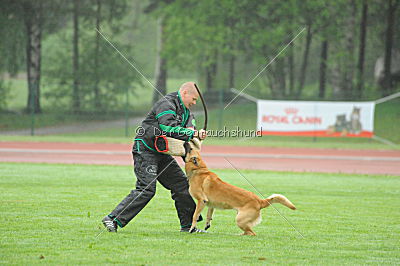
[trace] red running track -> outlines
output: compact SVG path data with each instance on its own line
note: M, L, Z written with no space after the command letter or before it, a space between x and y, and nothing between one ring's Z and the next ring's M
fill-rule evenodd
M400 151L392 150L348 150L326 149L296 148L243 147L223 146L211 146L203 145L202 154L209 168L224 168L231 169L235 167L239 169L253 169L279 171L308 172L343 173L376 174L400 175ZM131 145L125 144L64 143L44 142L0 142L0 162L58 163L73 164L125 165L132 165ZM178 162L182 163L182 159L178 158Z

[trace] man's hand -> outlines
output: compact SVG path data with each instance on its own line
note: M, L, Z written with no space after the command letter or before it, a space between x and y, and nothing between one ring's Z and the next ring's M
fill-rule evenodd
M202 129L199 131L195 130L194 135L194 137L196 137L200 139L200 140L204 140L206 138L207 134L207 132L203 129Z

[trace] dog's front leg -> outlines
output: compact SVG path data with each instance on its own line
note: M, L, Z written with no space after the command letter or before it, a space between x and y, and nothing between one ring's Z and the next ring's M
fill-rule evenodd
M192 224L191 228L190 228L189 232L192 233L194 232L194 228L196 227L197 223L197 221L202 210L204 209L206 200L200 199L199 199L197 203L195 211L193 215Z
M214 208L212 207L210 207L208 208L207 217L205 229L206 230L210 228L210 224L212 219L212 214L213 216Z

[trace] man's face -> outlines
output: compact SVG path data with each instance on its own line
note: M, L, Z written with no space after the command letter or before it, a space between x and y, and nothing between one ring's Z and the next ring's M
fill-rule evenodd
M182 95L182 99L183 103L187 108L191 108L191 106L195 105L197 100L199 96L197 92L192 92L192 93L188 91L183 91Z

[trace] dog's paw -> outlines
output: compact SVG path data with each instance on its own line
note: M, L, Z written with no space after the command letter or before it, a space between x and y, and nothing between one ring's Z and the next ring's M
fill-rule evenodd
M189 233L192 233L196 232L196 228L194 227L192 228L190 228Z
M203 230L208 230L210 228L210 224L206 224L205 229Z

